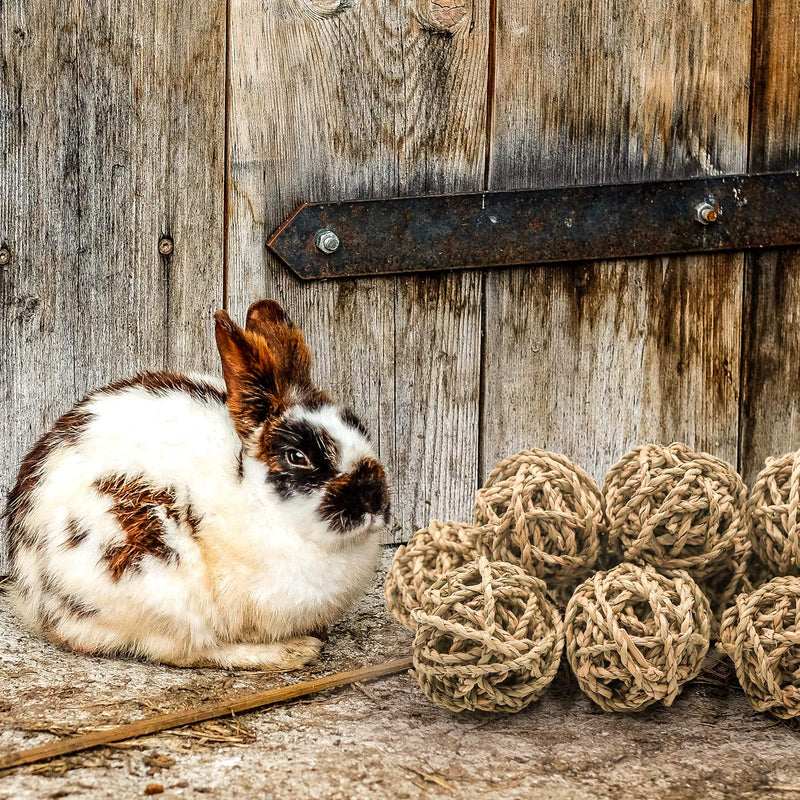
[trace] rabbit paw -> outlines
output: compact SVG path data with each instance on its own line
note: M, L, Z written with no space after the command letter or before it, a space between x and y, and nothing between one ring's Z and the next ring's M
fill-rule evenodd
M317 660L323 644L319 639L311 636L303 636L284 641L265 644L235 644L221 645L208 659L217 666L233 669L246 669L280 671L298 670Z

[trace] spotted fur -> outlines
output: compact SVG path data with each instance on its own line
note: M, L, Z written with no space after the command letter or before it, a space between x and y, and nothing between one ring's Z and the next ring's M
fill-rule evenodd
M238 326L223 312L218 312L216 332L224 378L146 372L93 392L59 420L25 458L6 510L12 542L13 601L28 626L63 646L84 652L135 655L187 666L207 665L291 669L313 660L321 644L309 634L325 629L361 592L373 573L379 533L388 515L388 493L382 468L359 420L339 408L310 381L311 358L300 331L273 301L261 301L250 308L245 329Z
M124 542L107 548L103 556L113 580L117 581L129 570L139 570L143 557L149 556L168 561L179 556L168 544L169 525L188 524L189 507L179 507L174 492L168 488L154 489L139 479L122 476L113 476L96 482L96 487L100 493L108 495L111 501L111 510L125 535Z

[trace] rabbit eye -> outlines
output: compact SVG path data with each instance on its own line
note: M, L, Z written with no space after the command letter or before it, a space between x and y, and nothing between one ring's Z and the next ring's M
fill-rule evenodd
M310 464L308 457L301 451L297 449L290 449L285 452L285 458L290 465L298 467L308 467Z

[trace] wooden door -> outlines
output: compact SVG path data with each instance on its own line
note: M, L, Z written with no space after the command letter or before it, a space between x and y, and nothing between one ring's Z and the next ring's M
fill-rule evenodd
M496 461L523 446L545 446L577 460L598 478L631 444L648 439L679 439L728 459L751 481L764 457L800 446L800 257L795 250L676 257L301 284L267 252L264 240L300 202L669 178L800 168L800 0L623 0L518 2L514 0L277 0L205 5L126 2L115 6L12 0L0 18L0 244L10 255L0 267L2 434L0 489L9 490L19 460L35 438L85 390L140 367L216 368L209 315L223 303L240 319L254 297L275 296L303 326L316 354L315 376L368 421L392 480L395 514L389 540L403 540L432 517L469 518L474 490Z

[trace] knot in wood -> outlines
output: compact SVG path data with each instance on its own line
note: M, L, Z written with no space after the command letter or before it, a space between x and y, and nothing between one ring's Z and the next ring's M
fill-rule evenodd
M583 692L606 711L636 711L658 702L668 707L679 694L683 684L698 675L709 646L710 628L710 607L707 599L694 580L685 571L677 571L671 576L662 575L652 567L623 563L609 571L596 573L578 586L568 604L564 621L568 661Z
M483 556L442 577L429 589L426 605L415 610L413 616L417 626L413 648L414 672L425 694L436 704L455 711L470 710L518 712L539 698L550 684L557 671L564 644L563 624L560 613L548 598L544 582L526 573L519 567L502 562L492 562Z
M741 555L746 532L746 489L740 477L729 464L709 454L694 452L684 444L674 443L667 446L643 444L630 451L608 472L603 489L609 529L609 546L620 560L651 564L663 571L686 570L696 579L702 581L730 569L734 555Z
M396 553L386 579L385 588L385 598L390 611L403 625L412 630L416 628L411 612L420 606L428 589L447 572L462 566L477 557L478 551L478 541L485 533L480 527L451 521L441 522L434 520L426 527L416 532L405 546L401 546Z
M301 0L301 8L310 16L316 19L324 19L334 17L352 6L353 0Z
M735 604L726 610L723 616L720 633L720 646L733 662L739 682L751 705L758 711L770 711L777 716L786 719L800 715L800 688L797 684L797 676L800 672L800 576L778 576L751 592L738 595Z
M563 607L571 595L571 591L591 570L597 560L604 521L600 492L596 482L578 466L564 456L537 449L519 452L500 462L476 495L475 522L492 530L484 539L484 554L494 560L500 560L519 565L529 573L546 581L553 596Z
M418 13L422 27L431 32L451 35L469 28L470 20L465 0L420 0L420 9Z
M747 506L750 539L755 553L773 575L800 575L800 450L779 457L767 459L765 466L759 474L753 487Z

